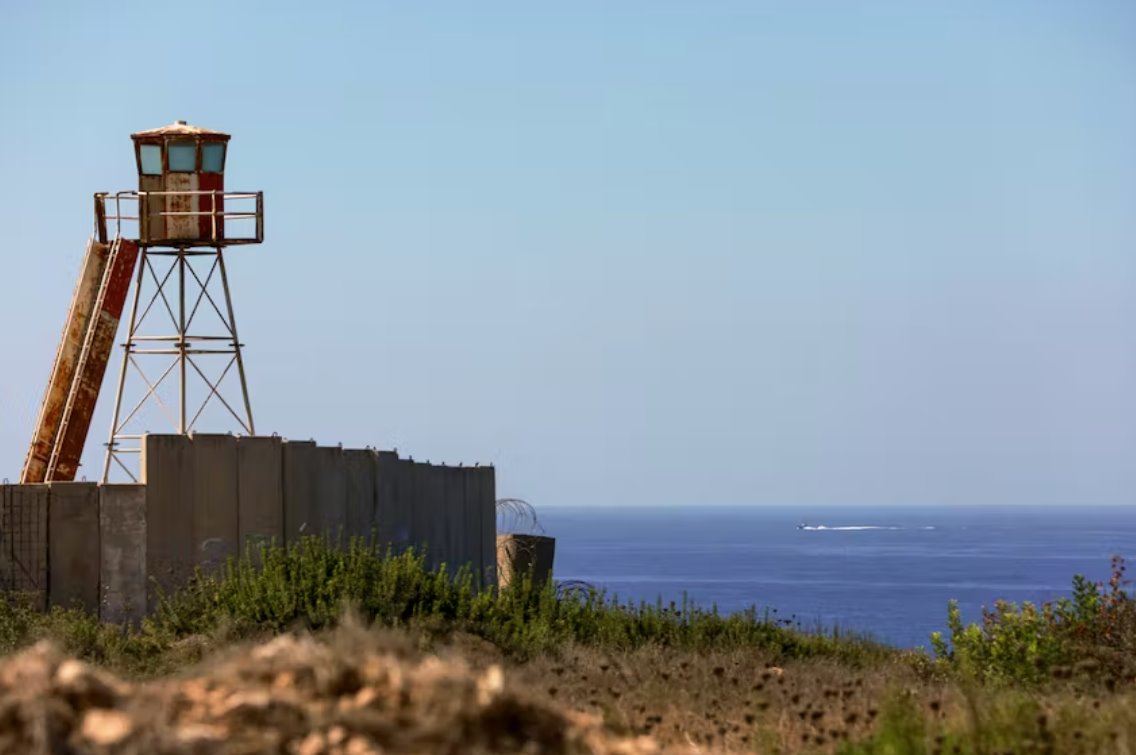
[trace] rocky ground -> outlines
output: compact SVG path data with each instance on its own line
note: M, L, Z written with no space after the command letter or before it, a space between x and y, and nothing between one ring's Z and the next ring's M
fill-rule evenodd
M283 636L229 653L180 677L137 682L120 679L105 671L68 657L44 642L6 659L0 665L0 753L273 753L359 755L383 753L614 753L629 755L661 751L649 737L618 736L605 727L598 716L566 710L512 686L498 663L475 669L455 654L419 654L404 637L343 629L330 638Z

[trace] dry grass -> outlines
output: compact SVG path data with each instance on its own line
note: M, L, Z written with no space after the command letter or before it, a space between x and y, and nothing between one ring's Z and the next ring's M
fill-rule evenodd
M704 752L827 753L843 752L1008 753L1127 753L1136 740L1136 696L1131 689L1111 691L1090 679L1058 681L1042 689L971 687L931 674L922 663L899 655L894 662L858 668L827 660L798 660L775 665L769 657L743 651L719 653L668 650L656 647L613 653L572 645L557 656L534 659L508 669L536 696L600 716L612 731L627 735L649 734L664 747L688 747Z
M18 653L0 662L0 752L343 752L723 752L968 755L1130 752L1136 741L1136 671L1131 650L1136 631L1136 604L1124 591L1122 562L1106 589L1077 579L1072 600L1039 609L1002 604L979 626L950 625L950 647L940 636L935 658L884 647L856 637L803 633L751 613L724 618L689 606L620 606L591 593L558 596L552 586L535 590L525 581L500 593L471 593L468 581L426 572L414 553L386 559L364 545L342 552L312 541L295 550L267 552L263 572L241 564L220 579L202 578L164 603L161 611L138 630L107 626L76 610L44 614L0 601L0 648ZM42 645L19 652L44 637L91 667ZM341 628L345 603L362 616Z
M1136 696L1131 689L1111 690L1087 678L1061 679L1041 689L969 687L931 673L929 666L897 654L894 661L862 667L835 660L807 659L780 661L759 652L666 649L658 646L612 651L567 643L557 651L522 660L471 634L363 629L351 621L341 628L318 634L284 635L259 644L232 646L177 674L149 680L127 681L39 644L0 663L0 753L280 753L358 755L369 753L852 753L1126 753L1136 740Z
M918 689L927 697L944 697L940 686L920 680L911 665L899 662L858 672L830 661L803 661L776 665L770 657L743 651L692 653L649 647L625 653L611 653L572 646L555 659L538 658L515 669L522 682L540 693L567 706L600 714L612 730L628 734L650 734L663 745L690 745L709 750L748 751L830 751L843 742L861 740L871 734L883 703L897 687Z

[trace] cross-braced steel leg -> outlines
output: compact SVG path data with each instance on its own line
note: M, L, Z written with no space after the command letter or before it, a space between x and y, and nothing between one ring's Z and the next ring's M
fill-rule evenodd
M222 248L157 249L143 248L133 299L103 473L103 481L108 482L112 471L121 469L132 482L141 478L140 470L135 474L145 432L194 433L208 418L203 417L207 407L214 403L223 409L224 426L209 430L233 430L250 435L255 433L246 376ZM224 396L223 384L235 365L240 384L241 405ZM153 403L169 423L169 427L147 427L141 412ZM169 319L165 333L144 332L149 317L162 318L162 310ZM228 357L218 376L213 379L205 365L206 357ZM125 405L128 375L141 382L140 396ZM164 401L159 389L177 380L175 400ZM194 332L210 325L199 325L203 312L215 321L212 333ZM168 363L153 370L143 370L142 361L163 358ZM202 392L204 397L191 399L190 386ZM170 263L164 274L160 269L162 259ZM143 295L148 282L154 290ZM208 265L207 270L199 269L202 262ZM212 288L219 283L220 293Z

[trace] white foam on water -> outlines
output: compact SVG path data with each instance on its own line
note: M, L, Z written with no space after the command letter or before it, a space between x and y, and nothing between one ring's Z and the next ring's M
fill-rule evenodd
M821 525L805 525L798 528L805 531L854 531L877 530L886 530L895 531L908 529L929 530L934 530L935 526L925 526L912 528L897 526L865 525L831 526Z

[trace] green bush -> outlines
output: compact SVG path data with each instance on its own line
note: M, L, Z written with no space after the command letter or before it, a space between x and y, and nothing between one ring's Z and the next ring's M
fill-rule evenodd
M940 632L931 634L931 643L937 658L944 665L967 676L999 682L1037 683L1052 677L1068 677L1077 671L1098 672L1105 679L1128 678L1132 675L1131 660L1136 650L1136 604L1124 589L1126 565L1120 556L1112 559L1111 577L1107 583L1095 583L1078 574L1074 577L1072 596L1038 607L1028 602L1019 605L1005 601L997 601L992 610L984 609L981 624L964 625L956 601L950 601L948 608L949 645Z
M280 631L299 626L315 630L333 625L348 607L367 620L383 626L419 625L476 634L519 656L552 650L567 641L626 650L649 643L690 648L756 647L784 656L838 655L847 659L879 658L891 651L864 639L795 631L753 610L726 617L683 600L681 605L621 603L598 589L578 589L560 594L553 583L535 586L527 574L502 591L476 590L474 576L467 568L450 575L445 565L433 572L427 569L424 555L409 551L396 556L358 539L342 550L314 536L291 548L267 547L230 563L222 573L211 577L199 572L189 586L162 600L144 629L153 635L181 636L212 633L224 624L231 632Z
M823 631L806 632L753 610L726 617L684 599L678 604L625 603L589 587L560 592L554 584L535 585L526 574L503 590L479 589L470 570L427 569L424 554L410 551L394 555L360 539L341 549L322 538L310 537L291 547L266 546L229 562L217 575L198 572L186 587L160 598L156 611L137 628L105 625L81 611L56 609L44 615L15 600L0 601L0 651L9 652L42 638L50 638L75 655L136 675L163 673L201 658L210 650L231 642L297 629L318 630L335 625L347 611L379 626L408 627L427 633L466 632L486 639L517 658L557 652L566 642L611 649L631 649L650 644L685 649L758 649L775 658L831 657L860 666L897 655L895 651L864 638Z

